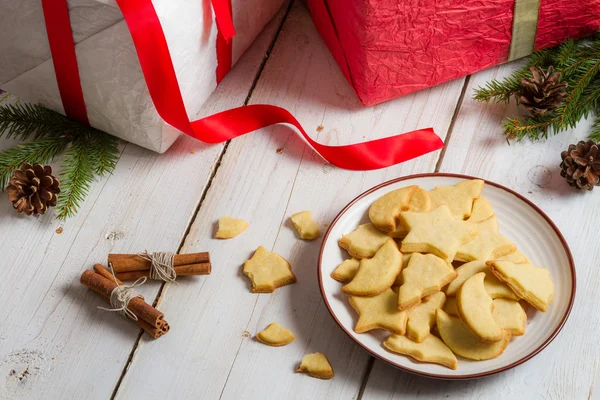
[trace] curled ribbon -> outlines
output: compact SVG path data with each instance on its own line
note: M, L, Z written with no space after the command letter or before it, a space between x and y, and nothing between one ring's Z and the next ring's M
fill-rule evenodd
M228 110L191 122L187 114L163 30L151 0L117 0L132 37L149 92L157 111L164 121L190 136L208 143L220 143L270 125L286 123L296 127L309 145L327 161L338 167L351 170L372 170L391 166L442 148L444 144L431 128L417 130L383 139L343 146L328 146L319 143L310 138L296 118L288 111L278 106L262 104L250 105ZM79 96L77 92L82 93L78 75L76 59L72 56L64 58L65 54L75 54L70 27L58 29L55 25L68 24L68 12L65 0L42 0L47 30L53 58L64 57L60 62L54 61L55 68L61 68L64 79L57 79L59 86L66 85L71 89L60 94L68 116L77 118L77 114L70 115L66 105L83 102L83 95ZM235 33L230 15L229 20L221 18L217 25L224 40L230 40ZM229 6L227 0L213 0L217 17L225 14ZM64 7L56 7L56 3L64 3ZM69 50L55 50L69 46Z

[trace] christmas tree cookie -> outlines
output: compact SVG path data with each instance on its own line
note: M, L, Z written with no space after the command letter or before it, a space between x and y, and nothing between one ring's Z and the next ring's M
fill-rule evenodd
M484 184L483 180L474 179L460 182L454 186L440 186L433 189L430 193L434 209L441 206L446 205L454 217L461 220L468 218L472 212L474 200L479 199Z
M393 352L400 354L407 355L419 361L439 364L452 369L457 369L457 361L456 357L444 342L435 336L430 335L421 342L415 342L404 336L396 335L392 334L383 343L385 348Z

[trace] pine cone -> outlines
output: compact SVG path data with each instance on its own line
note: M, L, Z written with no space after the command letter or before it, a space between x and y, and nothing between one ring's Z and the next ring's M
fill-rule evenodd
M587 142L581 141L576 144L569 145L568 150L561 152L562 161L560 165L561 169L560 175L565 178L570 186L580 189L592 190L594 186L600 186L600 160L596 160L598 153L598 147L593 141L589 140Z
M532 78L524 78L521 82L521 89L518 94L517 99L534 117L540 117L554 110L560 106L566 96L567 82L558 82L561 72L554 72L554 67L550 66L546 71L540 68L531 67Z
M52 170L50 166L43 166L40 164L31 165L24 162L19 170L14 171L13 176L10 180L6 190L10 199L18 213L25 213L26 215L39 214L43 214L47 211L48 207L56 206L58 192L60 194L59 181L52 174Z

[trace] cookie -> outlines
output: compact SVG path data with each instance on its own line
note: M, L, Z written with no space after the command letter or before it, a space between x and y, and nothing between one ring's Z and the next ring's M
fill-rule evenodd
M457 361L456 357L448 347L436 336L430 335L421 342L416 342L411 340L406 337L392 334L383 342L383 346L387 349L395 353L409 356L419 361L439 364L452 369L457 369Z
M554 286L547 269L535 266L529 263L520 264L516 264L509 261L489 261L487 264L494 275L501 281L505 283L521 298L525 300L539 310L545 312L553 299L554 293Z
M431 211L432 205L432 201L429 192L421 188L417 188L413 193L410 198L407 212L408 211L415 212L427 212ZM396 218L396 228L392 231L387 233L388 236L396 238L404 238L408 233L408 228L403 224L402 220Z
M232 218L233 217L224 216L219 219L218 226L218 231L216 232L215 237L221 239L227 239L232 238L240 234L246 230L250 226L245 220Z
M474 223L480 222L486 220L491 217L494 216L494 212L492 206L486 198L482 197L477 198L479 199L474 200L472 210L470 215L467 221Z
M496 322L501 328L509 331L512 336L520 336L524 334L525 330L527 315L518 301L500 298L493 301L494 306L493 309L492 314Z
M294 341L296 336L290 331L286 329L277 323L273 321L267 328L260 332L256 336L257 340L265 344L276 347L284 346Z
M446 345L451 349L454 354L461 356L465 358L478 361L491 359L497 357L502 354L508 345L510 338L510 333L504 329L504 336L501 341L493 342L484 342L471 332L459 318L450 316L440 309L438 309L436 315L436 324L439 334Z
M442 308L444 312L445 312L449 315L458 317L459 316L456 297L447 297L443 308Z
M283 258L277 254L270 252L260 245L251 258L243 264L243 273L251 280L252 286L252 292L257 293L268 293L273 292L276 288L296 282L296 276L292 273L290 264Z
M315 353L311 354L308 354L303 357L300 365L295 372L300 372L305 373L312 377L323 379L330 379L334 377L334 372L329 362L324 354L320 353Z
M304 211L293 214L290 218L301 239L310 240L314 240L320 236L320 230L318 225L313 219L310 211Z
M412 194L417 188L417 186L409 186L403 188L397 189L387 193L374 202L369 209L369 218L372 224L378 229L384 232L393 232L396 228L396 219L399 212L409 210L409 202Z
M462 220L468 218L472 212L474 200L479 198L484 185L484 181L476 179L461 182L453 186L440 186L433 189L430 193L432 200L432 204L434 209L443 205L448 206L453 216L458 219Z
M509 261L515 263L515 264L530 263L529 259L522 253L518 250L510 254L496 258L496 260L505 261Z
M444 205L428 213L404 212L400 213L399 217L408 228L409 232L402 242L401 251L406 252L431 253L449 262L453 260L460 246L474 239L477 234L477 226L468 222L456 220L451 214L449 208Z
M478 260L463 264L455 270L457 273L457 278L448 285L445 291L446 295L451 296L455 296L459 289L465 281L478 273L483 272L487 275L484 280L484 285L488 293L492 299L501 298L506 298L515 300L519 300L519 297L506 285L498 280L491 272L485 262L485 261Z
M365 297L351 296L349 301L354 310L360 315L354 329L355 333L361 333L376 329L383 329L396 334L401 335L405 334L408 311L399 311L397 308L398 296L393 290L388 288L381 294L371 297Z
M435 313L437 309L443 307L446 300L446 295L442 292L438 292L423 298L423 302L410 311L409 310L406 328L406 337L414 342L421 343L430 335L430 329L435 323Z
M494 342L501 341L505 336L505 332L496 322L492 314L493 307L493 301L486 291L484 285L485 273L481 272L476 274L464 282L457 294L457 306L460 318L469 329L480 339L487 342Z
M445 285L454 279L457 275L452 266L442 259L431 254L425 254L413 253L410 259L407 267L402 270L402 275L403 283L399 290L398 309L403 310L411 308L421 303L421 298L437 292Z
M411 256L411 253L403 253L402 256L402 269L407 267L405 266L407 266ZM403 281L401 272L400 272L392 286L396 287L402 285Z
M455 256L455 260L467 262L477 260L483 260L485 261L497 258L511 253L517 250L517 247L508 239L499 233L498 228L498 222L496 216L492 216L484 221L477 223L478 235L472 240L460 246Z
M337 281L345 283L351 281L355 276L360 264L360 260L356 258L351 258L344 261L331 273L331 277Z
M389 238L371 259L364 259L360 261L360 265L355 276L349 283L342 287L342 291L347 294L357 296L374 296L383 292L392 286L402 267L402 258L397 246L393 239Z
M364 224L359 226L352 232L342 237L338 242L339 246L345 249L352 256L360 259L373 257L377 251L377 250L390 238L371 224Z

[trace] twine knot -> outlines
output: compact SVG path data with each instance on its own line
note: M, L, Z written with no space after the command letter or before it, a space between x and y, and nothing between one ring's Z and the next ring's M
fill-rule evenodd
M169 252L155 252L150 254L146 252L138 254L138 256L152 263L149 272L149 279L158 280L174 283L176 279L176 272L174 266L174 261L175 253Z
M143 296L139 294L135 291L135 288L140 286L146 282L146 278L142 277L138 279L131 285L119 285L111 265L111 272L117 286L112 291L110 295L110 304L112 308L98 307L98 309L111 312L116 312L124 317L137 321L138 317L128 307L129 302L134 298L138 297L143 299Z

